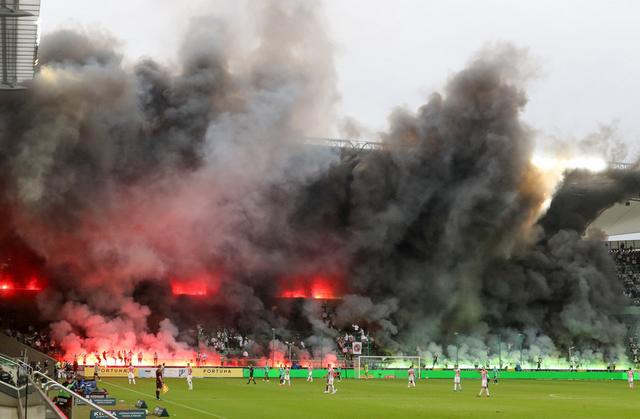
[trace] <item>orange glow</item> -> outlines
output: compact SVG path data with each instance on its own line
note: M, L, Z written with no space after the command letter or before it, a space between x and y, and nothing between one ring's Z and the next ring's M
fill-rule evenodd
M295 299L315 299L324 300L341 298L343 293L340 280L333 276L319 275L313 276L299 276L284 278L281 282L282 286L282 290L279 295L280 298Z
M38 292L42 291L43 287L41 281L34 276L29 279L25 284L25 282L16 280L14 277L8 274L0 274L0 292L4 297L13 296L18 292Z
M171 290L173 295L178 296L185 296L202 297L207 296L210 294L215 294L218 288L218 283L210 274L201 274L190 278L182 279L175 278L171 280Z
M14 290L16 286L12 277L8 275L0 273L0 291L4 294L9 293Z
M308 296L307 291L303 288L296 288L292 289L289 289L285 290L281 293L281 297L284 298L308 298Z
M190 281L184 282L172 281L171 285L172 293L173 295L200 296L207 296L207 287L206 283L197 281Z
M40 283L36 277L31 277L27 283L25 287L25 290L30 291L41 291L42 287Z
M314 277L311 282L311 297L314 299L334 299L338 298L336 294L335 286L326 278L318 276L320 277Z

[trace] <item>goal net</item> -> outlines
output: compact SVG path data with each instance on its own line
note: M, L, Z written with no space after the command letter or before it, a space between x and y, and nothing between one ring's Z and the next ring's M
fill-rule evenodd
M356 378L360 379L381 378L408 378L408 371L412 366L415 371L417 380L422 378L422 371L421 358L418 356L358 356L355 367L356 371Z

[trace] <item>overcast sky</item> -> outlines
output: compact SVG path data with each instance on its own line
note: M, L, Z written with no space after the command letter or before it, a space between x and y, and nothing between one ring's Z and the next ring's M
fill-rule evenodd
M619 134L630 144L640 143L640 1L626 0L591 1L545 0L520 1L494 0L327 0L325 6L330 24L329 34L335 44L339 89L342 96L341 114L351 116L374 129L384 129L388 113L399 104L414 108L420 106L431 92L440 89L452 72L461 69L470 58L488 42L507 41L528 49L542 69L542 76L531 84L525 119L542 132L578 137L596 129L598 124L619 121ZM100 0L42 0L41 22L43 34L61 27L83 27L108 31L121 40L124 52L131 61L143 55L171 62L190 15L216 13L221 0Z

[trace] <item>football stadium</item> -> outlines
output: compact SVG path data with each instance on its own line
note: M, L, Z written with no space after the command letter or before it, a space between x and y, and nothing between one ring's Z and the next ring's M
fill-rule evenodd
M587 120L596 129L585 135L544 135L545 127L534 127L542 88L530 88L535 58L500 30L485 37L490 42L462 61L446 61L442 79L414 105L396 104L379 130L345 116L352 85L345 59L362 53L368 66L353 71L366 87L354 87L363 109L411 84L410 75L390 61L394 35L357 25L368 20L391 23L399 39L434 36L436 29L414 23L444 9L443 19L501 10L508 22L509 2L456 0L456 14L441 2L375 1L385 12L366 2L286 0L157 2L153 1L0 0L0 419L177 418L490 418L637 418L640 390L633 388L640 369L640 171L637 146L613 125ZM430 54L430 61L411 61L425 71L460 42L435 53L399 48L393 56ZM624 31L624 12L615 8L597 18ZM366 81L386 67L393 68L391 85ZM345 22L360 47L351 50L336 22ZM561 14L549 17L544 5L535 10L548 17L552 33ZM625 2L626 16L640 16L640 8ZM557 111L549 107L543 117L555 122ZM607 107L617 101L597 89ZM586 8L607 9L607 3L594 1Z

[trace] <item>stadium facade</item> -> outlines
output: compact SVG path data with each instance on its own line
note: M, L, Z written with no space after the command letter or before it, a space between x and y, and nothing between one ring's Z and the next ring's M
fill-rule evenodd
M40 0L0 0L0 89L5 90L21 89L27 81L33 79L38 63L39 27L38 23L40 11Z

